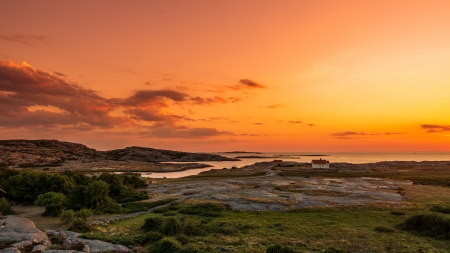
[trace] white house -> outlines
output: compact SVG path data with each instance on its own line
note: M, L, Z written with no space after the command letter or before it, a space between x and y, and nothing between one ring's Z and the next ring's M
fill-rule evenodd
M313 169L318 168L325 169L329 168L329 161L327 160L322 160L321 158L318 160L312 160L312 167Z

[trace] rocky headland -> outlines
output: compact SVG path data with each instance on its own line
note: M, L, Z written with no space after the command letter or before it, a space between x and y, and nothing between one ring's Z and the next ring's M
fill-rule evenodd
M119 149L106 151L99 151L78 143L64 142L56 140L0 140L0 167L26 168L39 167L37 168L50 167L64 167L64 169L76 168L109 167L128 166L147 167L151 166L158 167L160 162L191 162L214 161L235 161L236 159L226 157L214 154L198 153L194 153L166 150L141 147L128 147L123 149ZM205 167L204 163L195 165L175 166L171 166L172 170L181 170L194 167ZM155 171L165 171L160 168Z

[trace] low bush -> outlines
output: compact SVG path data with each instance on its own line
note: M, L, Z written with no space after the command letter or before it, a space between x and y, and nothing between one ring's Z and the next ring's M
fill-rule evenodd
M60 219L65 223L63 224L69 224L74 221L75 216L75 212L72 210L67 210L63 211L60 215Z
M276 245L269 246L266 251L266 253L294 253L295 251L291 248L287 246L282 246L278 244L274 244Z
M153 217L145 219L145 221L142 227L141 228L145 231L159 231L162 227L164 220L163 218L159 217Z
M175 218L169 218L164 221L162 229L162 232L164 235L173 236L181 232L181 225L179 221Z
M150 253L173 253L179 251L181 248L180 244L176 239L167 237L162 239L151 246L148 251Z
M0 214L3 215L10 215L15 213L12 209L12 208L9 202L6 198L0 198Z
M88 221L81 218L76 218L72 224L69 228L69 230L76 232L80 232L83 233L88 232L91 230L91 226Z
M421 214L408 217L403 223L399 224L399 227L404 230L417 232L422 235L427 236L433 237L439 239L450 239L450 219L436 214Z

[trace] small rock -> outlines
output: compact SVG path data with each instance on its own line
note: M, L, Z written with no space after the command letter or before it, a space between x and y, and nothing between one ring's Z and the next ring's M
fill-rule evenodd
M18 248L25 248L25 247L33 245L34 244L30 241L26 240L24 241L18 242L10 245L13 247Z
M47 248L43 245L35 245L32 250L31 252L34 253L38 253L43 251Z

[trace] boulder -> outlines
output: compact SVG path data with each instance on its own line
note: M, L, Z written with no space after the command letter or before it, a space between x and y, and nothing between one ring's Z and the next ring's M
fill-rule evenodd
M44 246L50 246L51 243L47 235L43 232L36 228L33 222L25 218L14 216L6 216L4 217L0 217L0 244L5 248L10 245L15 248L20 248L31 247L29 246L40 244Z

